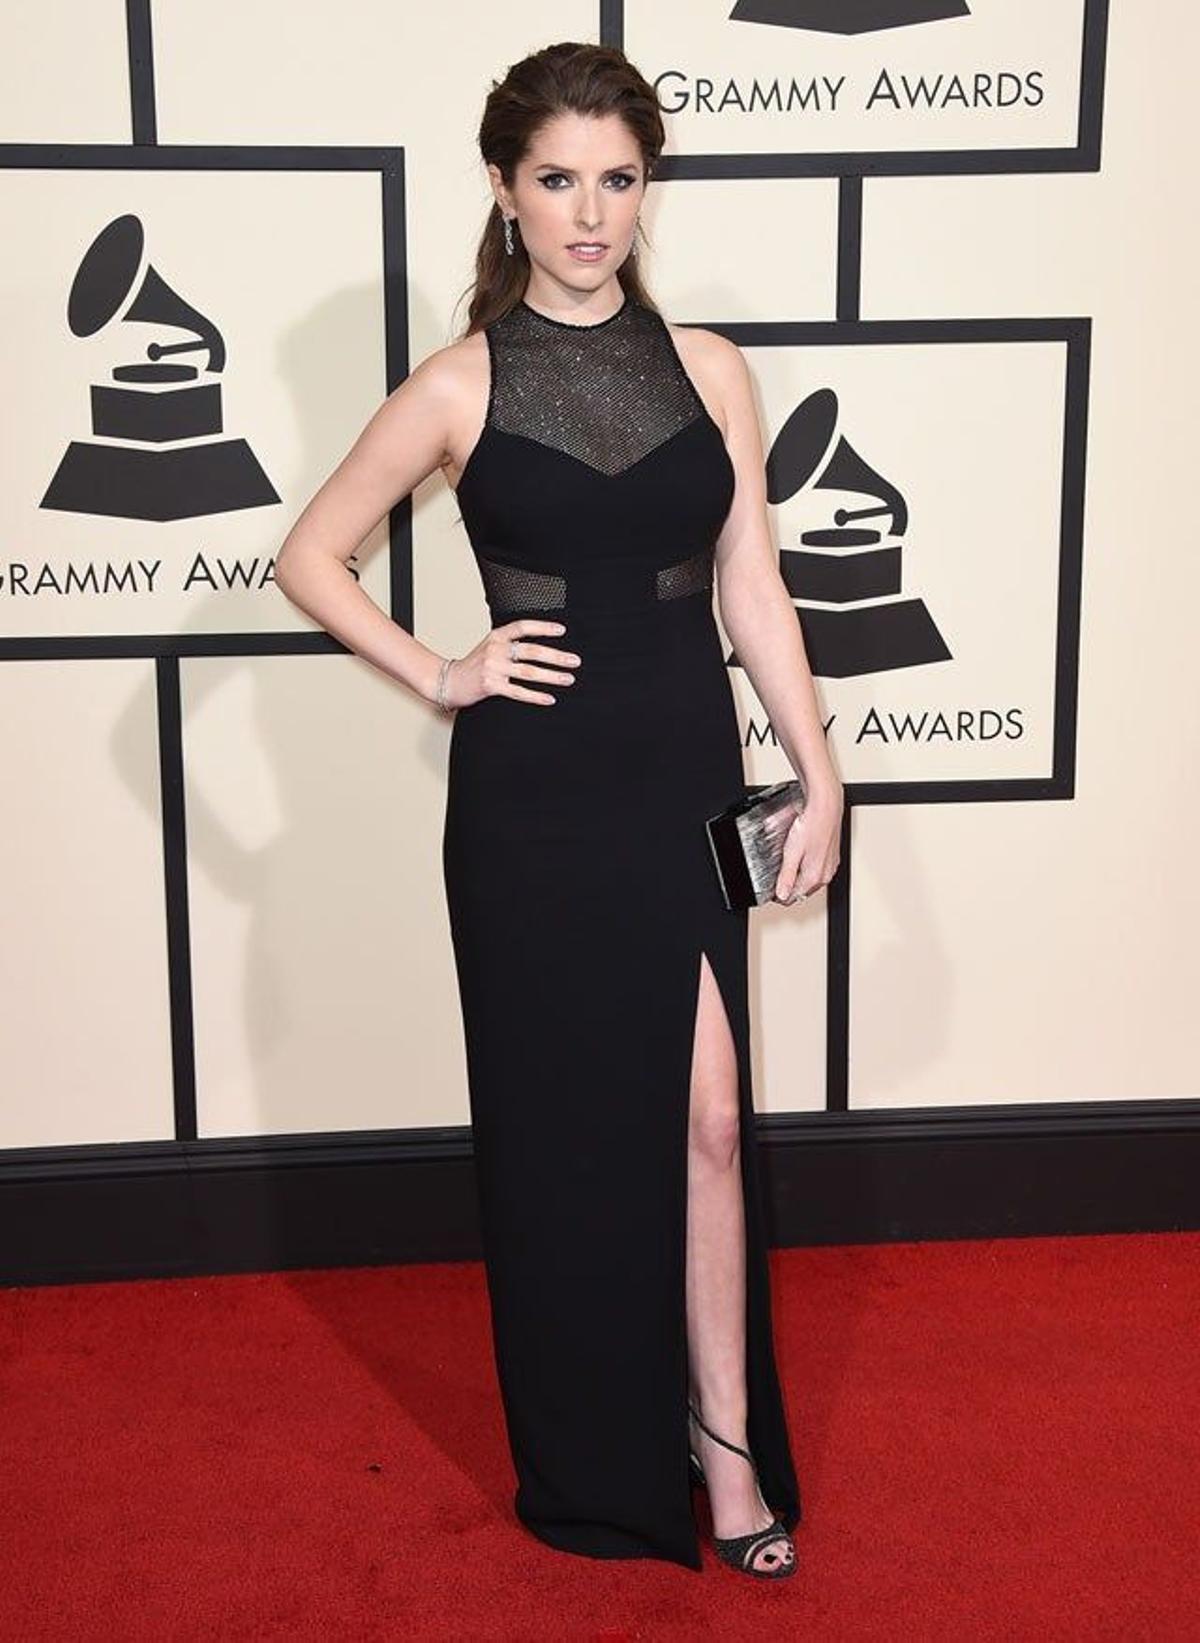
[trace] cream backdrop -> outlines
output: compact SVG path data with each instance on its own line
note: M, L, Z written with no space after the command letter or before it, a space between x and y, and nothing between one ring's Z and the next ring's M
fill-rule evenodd
M8 396L0 493L0 711L4 726L3 1148L171 1138L175 1128L155 635L196 641L179 663L189 967L176 965L175 1029L191 1036L200 1137L466 1124L465 1064L439 863L448 723L357 658L300 648L310 628L271 584L266 565L289 524L387 390L388 324L406 323L409 364L451 339L489 197L473 141L488 83L528 50L558 39L599 39L601 8L578 0L440 3L152 5L157 143L287 151L287 164L159 169L96 153L84 166L18 157L0 171L10 243L1 273ZM817 680L843 778L871 791L853 811L846 1100L853 1110L1200 1096L1195 994L1198 565L1187 492L1195 414L1195 115L1186 78L1200 35L1193 6L1116 3L1108 20L1101 168L894 176L874 164L862 184L860 320L901 322L892 341L836 335L839 181L711 165L652 185L645 270L669 319L735 327L755 377L768 448L790 412L820 389L851 447L911 508L895 566L937 659ZM730 21L728 2L630 4L604 10L667 103L705 75L736 81L842 63L850 86L840 106L790 116L676 106L667 153L759 156L858 149L1069 148L1074 141L1082 0L1031 7L977 0L970 15L850 38ZM141 221L147 261L224 334L223 432L279 499L184 519L124 518L39 505L64 450L88 434L89 387L133 351L137 323L72 336L66 297L89 244L124 212ZM0 105L4 144L131 145L125 8L114 0L11 1ZM777 1114L826 1106L826 897L798 909L765 908L751 918L758 1108ZM462 653L483 632L487 613L455 501L438 476L412 497L412 607L418 636L444 653ZM983 108L902 116L852 100L886 60L897 70L1041 67L1051 94L1018 114ZM1072 623L1059 630L1065 383L1071 346L1086 424L1077 705ZM305 169L306 147L404 151L399 312L384 313L378 169ZM860 734L866 722L991 710L1020 734L911 741ZM789 564L822 540L811 485L771 506ZM744 675L733 670L752 781L784 774ZM141 565L141 578L103 590L35 587L37 566ZM365 585L387 605L390 533L384 520L358 554ZM537 945L518 928L512 953L536 986ZM90 639L127 638L127 654L88 652ZM392 561L407 560L407 520L391 533Z

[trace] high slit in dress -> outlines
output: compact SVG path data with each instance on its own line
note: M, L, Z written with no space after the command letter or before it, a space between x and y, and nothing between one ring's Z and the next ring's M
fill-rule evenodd
M692 1047L702 954L715 974L736 1050L746 1254L747 1435L767 1503L791 1529L802 1514L774 1355L765 1230L751 1092L746 913L724 908L703 822L745 790L735 706L712 605L714 546L734 494L733 462L658 312L629 294L605 321L581 325L553 319L520 300L486 328L490 375L486 420L456 490L494 627L521 616L564 621L566 632L537 639L581 656L573 685L516 680L556 696L553 706L492 694L456 712L450 738L442 859L464 1032L480 1218L496 1370L515 1473L517 1519L549 1546L597 1557L653 1557L701 1568L688 1468L686 1290L687 1148Z

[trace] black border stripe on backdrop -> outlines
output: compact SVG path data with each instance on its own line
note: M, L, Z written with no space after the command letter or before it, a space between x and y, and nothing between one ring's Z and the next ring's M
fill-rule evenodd
M842 322L852 322L860 319L863 191L861 176L848 176L839 179L838 204L836 296L836 318Z
M169 656L156 659L157 708L169 1004L175 1135L180 1142L196 1140L198 1132L187 856L184 764L179 657Z
M157 144L157 123L151 10L150 0L126 0L126 24L131 113L132 142L136 145Z

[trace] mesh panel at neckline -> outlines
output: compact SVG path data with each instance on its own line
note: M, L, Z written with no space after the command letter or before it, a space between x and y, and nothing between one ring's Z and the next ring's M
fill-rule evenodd
M683 366L666 323L659 313L627 295L625 303L604 321L585 327L554 321L520 301L487 329L492 377L487 424L565 453L610 477L625 471L706 412L702 401Z

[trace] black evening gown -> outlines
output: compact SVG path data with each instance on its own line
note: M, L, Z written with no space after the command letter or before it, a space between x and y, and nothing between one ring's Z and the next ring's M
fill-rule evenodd
M689 1079L702 954L716 976L737 1051L746 1234L748 1434L767 1504L792 1528L801 1509L774 1355L764 1222L752 1102L745 914L725 909L702 824L745 789L735 706L712 605L714 544L734 496L733 462L658 313L628 294L612 317L586 325L551 319L521 300L486 329L491 375L486 421L456 490L494 626L520 616L564 621L566 632L539 641L581 655L573 685L517 680L555 695L553 706L491 695L455 713L449 748L442 862L464 1029L480 1214L497 1375L517 1482L514 1511L526 1527L551 1546L596 1557L653 1557L701 1568L688 1465L685 1272Z

